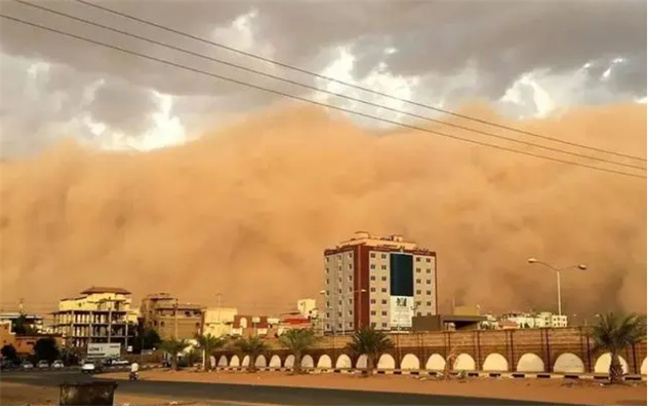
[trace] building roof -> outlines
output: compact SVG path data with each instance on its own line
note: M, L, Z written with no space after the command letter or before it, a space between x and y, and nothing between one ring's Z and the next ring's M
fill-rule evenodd
M128 295L132 293L128 291L127 290L122 288L108 287L95 287L93 286L81 292L81 294L107 293L111 293Z

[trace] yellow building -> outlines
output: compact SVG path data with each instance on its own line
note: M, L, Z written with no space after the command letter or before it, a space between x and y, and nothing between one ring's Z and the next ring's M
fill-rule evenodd
M141 302L140 311L144 327L156 330L162 340L166 340L172 338L193 340L197 335L201 334L203 321L203 306L197 304L185 303L180 303L179 300L168 293L148 294Z
M211 335L217 337L225 336L232 333L231 332L237 311L237 308L207 308L204 314L203 335Z
M130 292L122 288L100 287L92 287L81 292L79 296L59 300L59 311L53 312L55 332L65 335L74 347L86 347L91 343L121 343L124 349L128 347L129 337L135 337L137 322L137 315L135 320L129 315L131 311L131 301Z

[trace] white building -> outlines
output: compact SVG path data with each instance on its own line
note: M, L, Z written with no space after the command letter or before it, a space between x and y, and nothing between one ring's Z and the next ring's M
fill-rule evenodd
M507 320L516 323L519 328L546 328L544 327L560 328L568 326L568 317L565 315L557 315L550 312L531 313L515 312L505 314L500 317L501 320Z
M369 325L381 330L410 329L413 315L437 315L437 282L436 253L430 250L419 248L412 242L405 242L401 236L374 237L365 232L358 232L351 240L343 242L334 248L324 250L324 317L325 331L334 333L349 332Z
M217 307L213 308L207 308L204 313L203 331L202 332L203 335L211 335L217 337L219 337L231 334L235 317L238 313L237 308L222 308Z

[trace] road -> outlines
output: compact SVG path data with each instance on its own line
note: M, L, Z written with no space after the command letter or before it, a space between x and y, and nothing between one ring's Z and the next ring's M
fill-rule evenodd
M167 396L172 400L197 400L227 402L258 403L280 405L340 405L344 404L365 405L552 405L547 403L486 398L398 393L390 392L377 392L314 388L297 388L277 386L247 385L212 383L144 381L131 382L127 381L118 381L117 392L135 395L155 395L159 397ZM92 380L102 380L101 375L93 377L74 371L31 371L29 372L2 372L2 381L41 386L57 386L64 382L76 381L85 382Z

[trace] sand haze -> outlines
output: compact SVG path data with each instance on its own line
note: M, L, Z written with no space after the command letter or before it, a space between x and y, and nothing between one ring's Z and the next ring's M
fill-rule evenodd
M1 168L1 293L3 303L23 297L41 303L73 295L89 285L122 286L140 297L149 292L170 291L183 298L215 305L217 292L223 293L224 304L240 307L241 311L278 311L290 308L294 299L317 296L322 284L322 251L361 229L376 234L397 233L439 252L439 292L443 312L452 299L496 311L556 308L555 277L550 271L525 263L530 255L561 265L583 262L591 267L586 272L567 272L563 279L565 313L591 314L611 307L642 312L646 305L646 180L612 175L479 147L407 129L378 134L312 108L288 108L250 116L238 123L183 146L146 153L95 153L67 142L32 158L4 163ZM642 156L646 149L646 105L620 105L577 109L558 117L509 124L544 134ZM506 123L503 119L481 106L468 108L467 113ZM494 142L487 138L437 126L432 129Z

